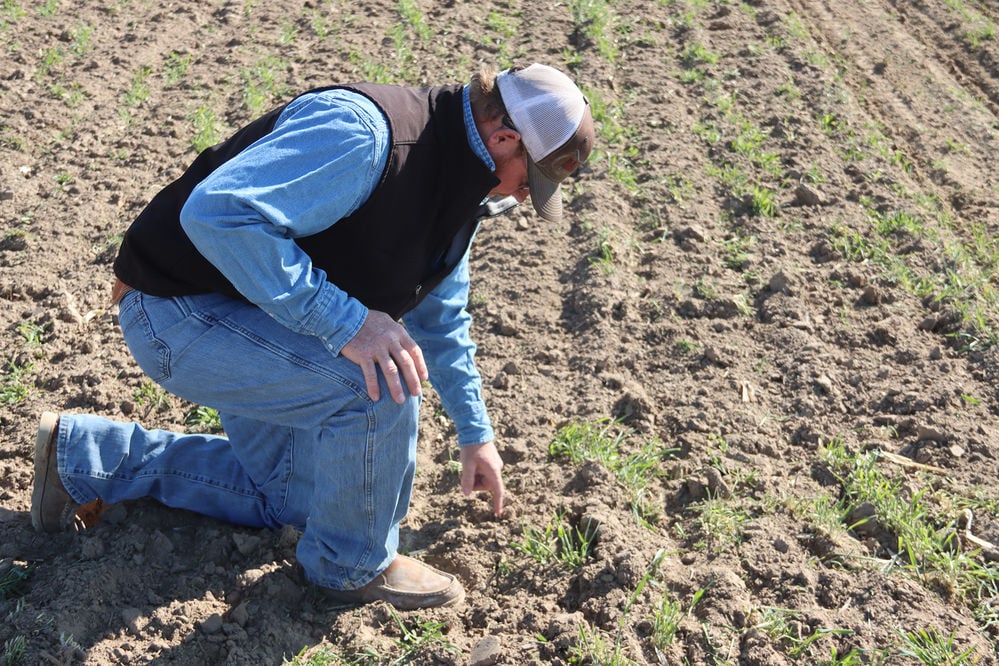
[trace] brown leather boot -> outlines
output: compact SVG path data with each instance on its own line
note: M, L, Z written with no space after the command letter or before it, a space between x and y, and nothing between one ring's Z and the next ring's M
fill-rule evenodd
M411 610L458 605L463 601L465 594L462 586L455 576L440 571L418 560L398 554L388 568L363 587L353 590L328 590L329 595L338 601L349 603L362 604L377 601L385 601L400 610Z
M76 527L76 514L79 506L66 491L57 471L56 444L56 436L58 429L58 415L50 412L44 412L41 418L36 440L34 459L34 482L31 505L31 518L33 527L38 531L53 532L66 531Z

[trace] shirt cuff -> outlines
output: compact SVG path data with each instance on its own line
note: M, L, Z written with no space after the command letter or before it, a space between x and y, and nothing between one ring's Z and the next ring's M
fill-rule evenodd
M450 415L455 424L459 446L466 446L482 444L494 441L495 435L484 403L479 402L465 405L461 413Z
M322 287L316 306L306 323L323 342L327 349L335 355L339 355L342 349L360 330L367 316L368 310L361 302L347 295L347 293L330 283L325 283Z

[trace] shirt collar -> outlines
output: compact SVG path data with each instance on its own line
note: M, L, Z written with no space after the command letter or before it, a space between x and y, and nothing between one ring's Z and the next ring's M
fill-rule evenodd
M470 146L475 154L480 158L490 171L495 171L496 167L495 163L481 139L477 129L471 107L470 98L470 87L467 83L463 88L462 96L463 102L464 119L466 128L466 132Z

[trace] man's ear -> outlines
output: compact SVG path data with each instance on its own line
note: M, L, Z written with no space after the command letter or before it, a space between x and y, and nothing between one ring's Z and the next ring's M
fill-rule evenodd
M502 146L507 142L511 142L515 143L521 141L521 135L516 131L504 125L501 125L491 132L488 137L486 142L487 146L493 146L497 147Z

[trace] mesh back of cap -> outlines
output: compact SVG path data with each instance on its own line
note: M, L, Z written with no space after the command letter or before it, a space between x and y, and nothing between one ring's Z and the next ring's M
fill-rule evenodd
M508 112L519 132L532 159L539 161L562 145L573 136L585 109L585 101L581 93L567 76L552 68L536 64L510 74L501 75L497 81Z

